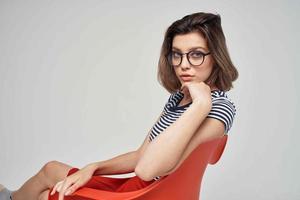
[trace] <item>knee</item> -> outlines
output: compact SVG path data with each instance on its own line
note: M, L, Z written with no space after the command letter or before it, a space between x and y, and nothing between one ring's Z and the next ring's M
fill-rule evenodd
M47 173L47 172L52 170L55 166L57 166L59 162L55 160L52 160L50 161L45 164L44 165L41 170L42 171Z
M44 165L41 169L38 174L39 177L44 180L48 180L47 182L50 180L53 175L55 168L59 163L58 161L52 160L54 161L50 161L45 164Z

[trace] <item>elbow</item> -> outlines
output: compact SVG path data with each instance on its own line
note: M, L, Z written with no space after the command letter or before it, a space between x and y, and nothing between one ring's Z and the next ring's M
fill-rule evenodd
M165 174L171 170L174 166L172 162L168 159L164 159L164 161L162 162L155 160L157 161L153 161L153 159L148 160L150 159L145 160L145 157L143 157L139 159L135 167L134 171L137 176L144 181L150 181L154 179L155 177L164 175Z
M152 180L149 172L150 172L149 168L143 167L146 166L141 164L141 159L139 159L134 169L134 172L136 175L137 176L144 181L147 181Z
M143 167L141 167L137 165L138 166L136 166L134 171L137 176L144 181L150 181L154 178L151 174L150 172L149 174L149 170L147 170Z
M161 170L163 169L158 170L146 168L147 167L137 165L134 171L137 176L144 181L150 181L154 179L154 178L158 176L162 176L166 175L170 173L170 171L174 171L170 169L168 170Z

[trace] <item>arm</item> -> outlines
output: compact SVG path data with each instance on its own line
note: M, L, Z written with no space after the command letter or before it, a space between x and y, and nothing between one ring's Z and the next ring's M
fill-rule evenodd
M212 106L211 112L209 113L207 117L199 127L197 131L193 136L189 143L180 160L174 168L166 173L169 174L175 171L188 156L199 144L203 143L216 138L224 136L229 130L233 123L234 118L236 111L235 106L232 101L228 99L224 99L223 97L219 97L220 99L216 98Z
M137 163L138 158L138 154L137 151L130 151L132 152L125 153L108 160L96 162L91 164L94 170L95 170L94 175L105 175L122 174L134 172L135 167Z
M179 161L173 169L162 175L162 176L170 174L177 170L177 169L182 163L197 146L202 143L224 136L225 127L223 123L220 121L216 119L210 118L206 118L202 124L201 124L196 132L193 136Z
M150 143L145 151L141 156L137 165L135 169L135 173L144 180L152 180L155 176L167 173L168 172L175 167L175 166L179 161L183 153L186 148L192 137L195 133L197 129L208 114L211 108L208 104L200 101L194 101L186 111L173 123L168 127L154 140Z

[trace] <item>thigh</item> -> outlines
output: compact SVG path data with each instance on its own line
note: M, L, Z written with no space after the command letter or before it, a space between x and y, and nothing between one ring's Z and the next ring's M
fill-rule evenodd
M38 200L48 200L50 190L49 192L49 189L48 189L44 191L39 195Z
M58 182L62 180L66 177L69 172L73 167L67 164L57 161L49 161L43 166L40 172L45 176L45 179L47 184L49 188L52 187Z

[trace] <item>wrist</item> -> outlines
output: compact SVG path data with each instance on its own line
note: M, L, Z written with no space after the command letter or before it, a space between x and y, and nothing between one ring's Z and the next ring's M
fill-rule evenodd
M94 175L98 175L102 174L99 172L101 171L103 166L103 162L101 161L97 162L95 162L88 165L87 167L91 169L94 173Z
M96 162L88 164L86 167L87 168L89 168L90 169L94 172L99 169L101 168L102 162L100 161L101 162Z
M204 101L200 99L195 99L194 101L193 99L192 106L199 108L201 108L201 110L203 109L207 109L208 112L211 110L212 104L211 102Z

